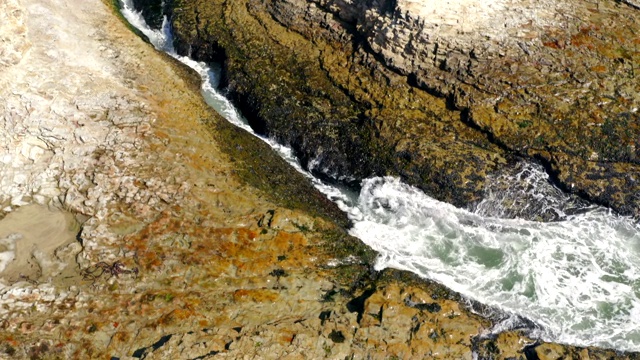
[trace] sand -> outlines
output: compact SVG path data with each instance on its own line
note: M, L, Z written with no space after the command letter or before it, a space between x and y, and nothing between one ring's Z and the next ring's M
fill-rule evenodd
M76 235L79 230L79 225L71 214L60 210L51 210L46 207L38 205L30 205L19 208L15 211L8 214L4 219L0 220L0 278L6 282L13 282L27 279L35 281L44 275L54 275L62 270L67 264L56 257L56 250L76 241Z

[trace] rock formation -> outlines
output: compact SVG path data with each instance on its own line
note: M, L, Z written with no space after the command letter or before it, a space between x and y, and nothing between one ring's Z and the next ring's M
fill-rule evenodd
M345 232L346 218L303 178L254 137L229 125L205 105L199 95L198 79L174 60L156 51L131 32L117 16L112 5L95 0L7 0L0 3L0 195L3 218L0 225L0 358L86 359L97 358L125 359L286 358L447 358L456 359L557 358L562 357L591 359L630 358L636 355L530 341L522 331L491 332L497 318L481 316L492 312L438 285L399 271L374 272L371 267L375 254ZM496 147L451 119L450 127L491 150ZM412 100L427 98L425 94L398 82ZM5 274L4 259L21 264ZM432 106L448 114L444 101ZM398 76L381 68L391 82Z
M449 1L444 4L422 1L273 0L223 2L219 1L193 2L174 0L171 13L180 51L205 59L224 60L229 93L253 121L255 128L292 146L311 170L338 180L356 183L365 176L395 174L437 198L461 206L473 206L484 194L486 175L499 174L518 160L541 162L560 187L591 201L611 207L623 214L638 215L639 136L638 39L635 31L640 13L628 4L612 1Z

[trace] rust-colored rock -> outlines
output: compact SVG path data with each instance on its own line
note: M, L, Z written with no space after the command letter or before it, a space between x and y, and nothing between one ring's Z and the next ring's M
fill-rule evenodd
M542 162L560 187L625 214L639 215L640 130L637 65L640 61L636 30L640 15L633 2L597 1L493 1L459 0L436 6L430 2L402 1L288 0L177 2L173 1L172 21L178 37L178 49L198 57L225 61L225 83L235 101L248 114L256 129L294 147L306 166L316 173L352 184L367 176L393 174L437 198L461 206L471 206L482 197L486 176L511 166L514 158Z

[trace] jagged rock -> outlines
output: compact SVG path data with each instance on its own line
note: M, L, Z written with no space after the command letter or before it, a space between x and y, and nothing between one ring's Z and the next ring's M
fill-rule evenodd
M281 0L225 2L173 2L172 20L177 36L177 49L207 60L225 60L225 84L238 105L246 112L256 129L292 146L309 169L331 178L354 183L367 176L394 174L439 199L467 207L482 199L486 176L510 167L512 155L545 163L553 179L565 190L624 213L638 215L640 158L638 118L639 90L635 65L639 60L635 31L640 15L635 9L615 1L478 1L472 0L450 1L444 4L408 1Z
M551 172L566 189L610 206L624 213L638 215L638 184L635 179L640 170L638 146L638 82L632 63L638 63L637 36L633 33L640 13L616 2L524 1L508 4L502 1L493 1L482 7L475 1L448 2L448 7L432 9L430 4L399 0L392 12L385 11L383 6L371 8L359 23L359 28L374 52L382 57L385 64L415 79L418 86L450 98L457 108L469 110L469 121L488 134L503 147L528 157L541 159L550 165Z
M176 358L217 356L231 358L344 358L433 357L468 358L497 349L469 339L491 325L491 320L472 313L462 297L441 286L392 269L378 274L371 270L376 254L345 232L345 217L295 171L257 139L229 125L207 107L199 95L199 83L190 72L155 51L129 31L106 4L96 0L22 0L16 5L23 14L31 47L28 54L1 73L0 178L11 177L0 190L4 202L21 201L5 209L17 215L22 202L48 204L61 214L73 213L83 229L66 229L77 238L53 251L51 259L68 265L61 269L43 266L40 277L0 285L0 357L85 359L98 358ZM598 351L551 344L542 344L549 355ZM504 337L499 346L509 350L533 341L520 334ZM602 350L603 356L631 357Z

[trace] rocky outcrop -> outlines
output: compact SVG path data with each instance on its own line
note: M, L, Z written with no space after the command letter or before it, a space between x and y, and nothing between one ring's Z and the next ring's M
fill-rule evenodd
M180 50L204 59L225 59L226 83L230 93L251 119L255 128L294 147L308 167L325 176L354 183L369 175L396 174L433 196L458 205L470 206L482 198L486 175L501 173L514 157L542 162L560 187L595 202L610 206L622 213L638 215L639 132L637 64L638 58L636 29L638 14L635 9L619 2L531 1L451 1L444 5L409 1L283 0L220 2L188 2L175 0L172 16Z
M376 254L345 233L346 218L302 177L254 137L226 123L206 106L199 95L199 80L173 60L157 52L129 31L104 2L86 0L23 0L10 2L14 10L0 15L13 21L24 19L26 48L0 72L1 124L0 173L13 181L2 182L3 217L0 229L0 358L50 359L137 358L151 359L260 358L418 358L486 359L578 357L591 359L630 358L634 355L534 342L520 331L492 332L496 320L480 304L473 304L444 287L398 271L374 272L371 267ZM22 268L4 267L7 253L19 259Z
M392 174L400 175L440 198L459 205L480 200L483 191L484 177L507 162L506 154L488 140L485 135L470 128L461 121L462 112L449 110L446 102L408 84L406 78L388 69L356 42L355 36L336 19L319 11L290 15L314 25L304 34L298 25L286 28L274 20L270 10L279 10L278 3L264 2L175 2L175 10L172 16L178 50L203 59L225 59L225 82L230 95L241 108L257 130L292 146L304 164L318 175L354 184L368 176Z
M635 67L640 58L635 31L640 14L632 8L615 2L527 1L512 3L492 1L486 7L475 1L450 2L448 6L431 9L430 5L411 1L399 1L392 13L384 11L384 7L366 9L364 18L359 19L358 26L373 52L379 55L387 65L415 79L417 86L449 97L456 108L469 110L468 121L489 135L503 147L528 157L542 159L564 187L595 201L609 205L626 214L638 214L638 187L637 176L640 170L639 85Z

